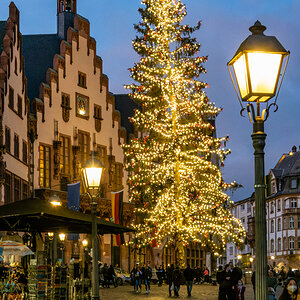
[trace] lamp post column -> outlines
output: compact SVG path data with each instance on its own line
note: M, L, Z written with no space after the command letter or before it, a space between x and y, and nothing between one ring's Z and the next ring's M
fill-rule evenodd
M96 300L100 299L99 292L99 283L98 264L98 251L97 230L96 215L97 207L97 203L95 197L94 198L93 196L91 205L92 223L92 300Z
M255 285L255 299L263 300L267 300L267 252L266 229L266 215L265 192L264 163L264 151L266 135L264 132L264 121L258 116L253 124L253 134L251 135L253 143L255 160L255 236Z

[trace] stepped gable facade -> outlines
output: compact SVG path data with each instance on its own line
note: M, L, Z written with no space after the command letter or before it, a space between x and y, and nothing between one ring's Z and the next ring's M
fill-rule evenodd
M111 202L111 192L123 191L123 225L128 226L133 217L133 205L128 202L127 175L123 168L124 157L121 144L126 143L127 137L126 129L121 126L121 114L115 107L115 99L113 94L109 92L109 79L103 72L102 58L96 54L96 41L90 34L90 22L78 14L76 0L57 0L57 32L52 34L22 35L19 30L19 12L13 1L9 7L9 16L7 21L0 21L0 91L1 95L0 108L0 178L1 190L0 205L26 198L31 195L46 199L57 193L66 206L67 198L67 184L80 181L80 169L94 151L105 167L102 177L101 196L98 207L98 216L109 221L112 215ZM126 269L133 258L127 247L122 246L117 249L111 245L111 235L104 235L100 240L100 260L109 263L114 262ZM79 256L79 242L66 241L65 260ZM82 195L79 210L90 213L90 199ZM129 235L125 234L125 240L129 240Z
M1 96L0 107L0 179L1 189L0 204L5 204L26 198L29 194L29 159L28 118L29 102L27 96L27 81L24 69L24 58L22 52L22 34L20 33L19 18L19 12L13 1L9 6L9 15L7 21L0 21L0 92Z

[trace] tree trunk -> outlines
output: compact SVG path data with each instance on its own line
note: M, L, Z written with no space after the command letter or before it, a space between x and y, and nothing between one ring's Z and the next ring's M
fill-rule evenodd
M175 265L178 266L180 267L178 268L185 268L185 250L181 235L178 233L176 233L175 240Z

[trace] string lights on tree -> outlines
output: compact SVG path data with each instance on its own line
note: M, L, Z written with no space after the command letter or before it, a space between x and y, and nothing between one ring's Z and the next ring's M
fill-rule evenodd
M209 100L204 91L209 85L198 79L201 74L206 73L203 64L208 58L198 55L200 45L192 35L200 28L200 22L195 26L183 25L182 22L187 13L185 5L179 0L143 0L139 12L143 20L135 26L138 35L133 41L133 48L141 58L130 70L134 83L125 87L131 90L130 96L139 106L131 120L140 134L128 144L123 146L126 159L126 169L129 173L130 198L136 205L137 222L134 226L137 231L134 242L137 247L143 247L160 245L167 240L175 246L176 265L185 266L185 246L191 242L207 247L215 254L221 253L225 248L226 243L230 240L238 244L242 243L245 237L245 231L240 221L232 216L229 210L232 203L225 191L236 184L224 184L220 168L230 150L224 149L228 137L220 138L215 137L214 121L220 110Z

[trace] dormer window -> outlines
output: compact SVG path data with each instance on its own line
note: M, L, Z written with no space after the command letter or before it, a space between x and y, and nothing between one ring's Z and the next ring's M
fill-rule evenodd
M276 193L276 181L275 180L271 182L271 192L272 194Z
M292 189L296 189L297 187L297 180L298 179L294 178L290 180L290 188Z

